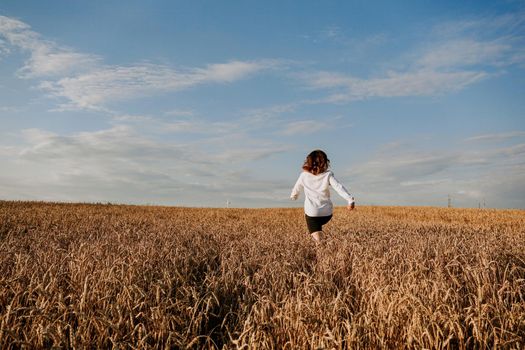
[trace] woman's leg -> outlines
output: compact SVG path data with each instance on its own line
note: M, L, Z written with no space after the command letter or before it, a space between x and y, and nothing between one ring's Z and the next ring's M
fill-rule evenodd
M312 233L311 232L311 236L316 243L319 244L323 241L323 231L316 231Z
M324 235L322 230L322 226L328 222L332 217L332 215L328 216L320 217L311 217L307 215L305 215L306 222L310 233L313 240L318 244L322 242L324 238Z
M324 237L323 230L323 226L327 223L332 219L332 215L326 216L319 216L313 217L305 215L306 220L306 224L310 233L310 235L315 242L315 243L319 244L323 241Z

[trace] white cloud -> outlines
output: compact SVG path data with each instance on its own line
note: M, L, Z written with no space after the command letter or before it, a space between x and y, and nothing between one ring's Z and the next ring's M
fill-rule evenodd
M20 108L19 107L9 106L0 106L0 112L13 113L19 112L20 110Z
M275 154L282 153L290 149L288 146L277 146L268 144L261 147L253 148L232 148L227 151L217 155L214 155L214 160L218 161L222 163L224 162L228 163L237 162L245 162L259 160L270 157Z
M243 111L243 116L233 122L238 126L237 130L242 130L246 132L251 132L256 131L260 133L266 132L274 136L283 136L306 135L329 129L336 127L340 129L353 126L345 122L342 116L335 116L301 119L303 116L298 116L300 107L312 105L312 101L308 100L303 100L293 103L276 105L267 107Z
M164 114L165 116L180 117L180 116L185 117L190 117L195 115L195 113L193 110L183 109L173 109L175 110L171 110L164 112Z
M61 75L74 72L88 70L99 62L99 58L97 56L78 53L71 51L56 51L51 48L44 47L33 50L31 59L27 62L25 66L19 70L19 74L23 77L28 78L40 77L54 75Z
M3 165L0 177L0 191L4 198L82 201L110 201L140 203L161 203L185 205L222 205L224 198L228 197L238 203L243 197L242 193L252 193L260 191L261 180L245 169L249 164L253 164L287 150L287 146L239 135L222 141L205 139L188 142L161 141L153 135L148 137L137 127L126 125L116 125L110 128L92 132L80 132L67 135L61 135L38 129L25 129L20 136L26 143L21 146L0 146L0 159Z
M231 61L227 63L210 65L205 68L200 68L181 70L177 70L167 66L151 64L143 64L132 66L104 66L76 76L62 78L56 81L44 81L39 87L53 96L66 99L68 102L65 107L95 109L110 102L125 100L131 98L148 96L156 94L183 90L200 84L213 83L229 83L246 77L264 69L270 69L279 63L266 61L250 62Z
M353 165L349 172L341 174L345 183L348 183L361 203L408 205L420 204L446 206L448 194L452 196L454 206L464 206L477 207L479 201L486 200L489 207L525 207L525 190L522 185L525 181L525 144L517 144L507 147L493 146L482 151L476 148L455 149L413 152L413 144L385 148L363 163Z
M486 134L480 135L467 138L466 141L503 141L509 139L523 137L525 137L525 131L513 131L511 132L498 133Z
M0 58L10 53L10 50L8 44L4 40L0 39Z
M28 142L32 144L36 144L38 145L43 142L45 143L45 142L49 140L53 137L57 135L55 134L50 132L35 128L28 128L30 129L25 129L20 132L22 138Z
M347 128L352 125L345 123L341 123L342 117L336 117L302 120L296 120L289 114L294 112L302 103L293 103L284 105L277 105L263 108L241 111L237 117L231 117L227 120L208 120L200 116L193 110L174 110L163 113L161 117L136 116L132 115L115 115L113 119L115 123L125 123L139 127L142 131L149 130L157 133L177 135L190 135L194 138L199 137L207 137L201 142L208 142L226 137L230 139L237 137L252 137L256 135L270 135L273 139L275 135L286 136L314 133L321 130L333 128L336 124L340 128Z
M502 14L503 15L475 17L466 19L451 21L447 21L434 26L432 30L433 35L440 38L456 37L459 35L463 35L467 34L472 35L492 35L493 33L497 33L501 35L520 35L525 24L525 11L518 11L518 12Z
M290 113L295 112L298 107L299 107L300 103L291 103L287 104L281 104L263 108L259 108L246 110L241 113L245 116L241 119L244 124L248 124L256 127L278 122L282 119L282 115L286 113Z
M507 38L499 38L494 40L482 41L466 38L460 38L440 43L426 51L417 63L423 67L436 69L443 68L455 68L480 64L496 66L502 66L508 64L511 55L513 51L512 45Z
M487 77L488 73L476 71L439 72L435 70L422 69L401 73L392 71L387 73L385 77L365 79L361 79L341 74L322 72L305 75L310 87L324 89L328 88L340 90L324 99L325 102L345 102L359 100L374 97L430 96L460 90Z
M92 109L110 112L105 105L112 102L187 89L198 85L212 83L229 83L243 79L261 71L273 69L283 66L283 62L272 60L241 61L235 60L223 63L216 63L194 68L173 68L165 65L142 63L128 66L104 65L101 58L95 55L80 53L44 39L37 33L31 30L30 26L16 19L0 16L0 35L12 46L30 53L30 57L19 71L19 76L25 78L46 78L38 86L50 96L65 100L56 110L61 111L80 109ZM5 53L7 49L0 41L0 46Z
M261 70L270 69L275 69L283 64L277 60L262 60L260 61L247 62L239 61L232 61L227 63L211 64L203 69L196 69L192 72L193 78L196 82L216 82L220 83L231 82L242 79Z
M314 120L303 120L301 121L296 121L288 123L284 126L283 130L280 131L281 134L289 136L299 134L309 134L317 132L321 130L329 128L329 124L327 122L323 122Z
M525 28L525 12L519 12L490 17L472 18L468 20L462 20L443 23L434 27L430 40L431 44L423 50L423 54L417 63L425 67L446 68L454 68L477 65L496 67L503 67L511 65L524 63L523 50L525 43L522 32Z
M161 124L161 128L166 132L178 133L182 132L187 133L196 133L205 134L222 135L232 133L240 130L240 125L234 122L211 122L203 120L197 119L193 119L191 120L180 120L172 122L166 122Z
M477 157L466 156L456 153L441 153L437 152L424 154L420 152L416 153L405 150L402 153L390 152L377 156L360 166L351 173L355 175L363 175L370 180L379 181L393 181L397 183L412 181L419 181L423 177L433 175L438 175L451 168L461 166L468 166L474 164L484 163L484 160Z
M434 179L434 180L414 181L404 181L400 182L400 186L404 187L419 186L424 186L426 187L444 183L448 181L450 181L446 179Z
M339 45L345 48L345 50L352 53L348 55L344 55L344 60L353 60L355 56L359 56L359 58L363 58L363 55L367 50L375 48L386 43L388 39L388 34L384 32L379 32L363 36L362 33L358 36L352 35L345 33L344 29L336 25L330 25L321 30L311 34L301 35L300 37L315 44L326 43Z
M31 30L30 26L18 20L4 16L0 16L0 36L4 37L9 44L30 53L30 58L19 71L20 76L26 78L32 78L50 76L56 76L89 69L94 66L100 61L100 57L94 55L75 52L74 50L59 46L53 42L42 39L39 34Z
M120 114L114 114L112 117L112 121L118 124L119 123L138 123L149 122L154 121L154 118L149 116L140 115Z
M525 143L521 143L523 144L518 144L514 145L504 148L499 149L497 154L501 155L514 156L524 155L525 153Z
M220 121L212 121L199 117L196 112L187 110L173 110L165 113L160 117L139 115L115 114L112 118L113 124L118 125L126 124L140 129L142 133L165 134L175 135L180 134L187 135L191 134L194 139L197 137L205 137L209 140L214 137L223 137L228 134L230 136L236 133L243 134L253 129L253 125L247 125L238 120Z
M320 103L340 103L376 97L431 96L459 91L484 79L502 74L502 69L511 65L525 65L524 42L523 32L525 25L525 14L521 13L489 18L474 19L466 21L452 22L440 25L431 30L427 44L415 48L405 56L404 68L392 70L367 78L360 78L348 73L322 71L297 75L312 89L324 89L329 91L328 97L319 99Z
M310 41L315 44L327 41L338 42L346 39L345 38L342 32L341 28L335 25L331 25L326 27L323 29L316 32L312 34L304 34L299 37L305 40Z

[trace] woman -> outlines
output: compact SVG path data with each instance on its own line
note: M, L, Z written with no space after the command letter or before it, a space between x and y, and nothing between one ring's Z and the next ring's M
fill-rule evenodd
M332 217L333 209L333 205L330 199L330 194L329 187L331 186L336 190L338 194L348 202L348 209L353 210L355 206L355 200L341 183L335 178L333 173L329 170L330 162L325 152L321 150L313 150L307 157L302 168L303 172L300 175L291 193L291 199L296 200L303 189L305 196L304 208L305 212L305 217L309 232L316 243L320 243L323 238L322 226L328 222Z

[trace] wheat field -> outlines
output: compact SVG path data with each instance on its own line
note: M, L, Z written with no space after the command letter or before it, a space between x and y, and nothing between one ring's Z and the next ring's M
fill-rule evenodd
M307 235L302 209L218 209L0 201L0 347L4 349L47 347L70 348L153 348L340 349L411 348L418 349L525 348L525 211L402 207L358 207L353 213L337 207L333 220L326 226L327 240L317 247Z

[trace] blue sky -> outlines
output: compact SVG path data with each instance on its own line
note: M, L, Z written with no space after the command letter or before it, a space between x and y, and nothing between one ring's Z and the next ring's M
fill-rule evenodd
M525 208L525 5L524 1L220 1L5 1L0 4L0 198L200 206L224 206L227 200L237 207L268 207L301 206L288 200L306 154L318 147L328 152L333 171L355 196L358 204L446 206L449 194L455 207L476 207L484 201L488 207ZM343 201L334 194L337 205Z

